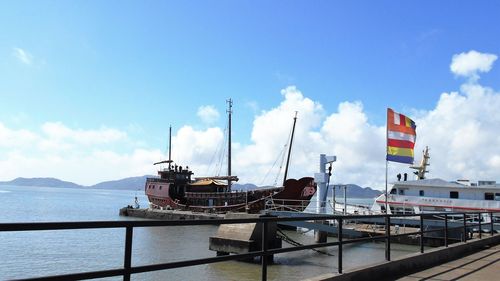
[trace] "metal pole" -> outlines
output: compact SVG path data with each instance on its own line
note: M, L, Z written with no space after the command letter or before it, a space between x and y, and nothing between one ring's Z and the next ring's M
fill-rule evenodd
M123 277L123 281L129 281L131 273L130 272L131 266L132 246L133 231L133 227L126 227L125 248L124 261L124 265L125 273Z
M168 169L170 172L171 168L171 161L172 163L171 156L171 134L172 128L170 125L169 130L169 146L168 150L169 156Z
M264 221L262 223L262 250L263 252L261 256L262 273L262 277L261 279L262 281L266 281L267 279L267 266L268 256L266 255L267 251L267 244L268 246L267 239L267 223L268 222Z
M333 185L333 213L335 216L336 206L336 185Z
M390 253L390 241L391 237L390 228L390 216L388 215L387 214L385 218L386 230L386 236L385 253L385 257L387 261L389 261L391 260Z
M492 237L494 234L494 227L493 218L493 214L492 212L488 213L490 214L490 233Z
M344 210L343 214L346 215L347 213L347 200L346 191L347 185L342 186L344 187Z
M294 121L292 129L291 137L290 141L289 148L285 170L283 182L283 187L285 184L285 183L287 176L289 165L290 158L294 135L295 128L297 117L297 110L295 113Z
M232 107L232 103L233 105L232 99L230 99L226 102L228 102L228 108L227 113L228 111L228 168L227 166L228 172L228 191L231 191L231 187L232 183L230 178L231 176L231 149L232 145L231 132L231 123Z
M424 225L423 221L424 219L422 213L420 216L420 252L423 253L424 253Z
M463 242L467 242L467 228L466 217L466 213L463 213Z
M481 222L482 216L480 212L478 215L478 221L479 225L478 223L479 235L479 239L482 239L482 224Z
M386 159L386 165L385 182L385 212L387 215L388 211L388 180L388 162Z
M339 243L338 248L338 273L341 274L342 272L342 218L338 218L338 239Z
M448 247L448 217L446 213L445 216L445 228L444 239L445 247Z

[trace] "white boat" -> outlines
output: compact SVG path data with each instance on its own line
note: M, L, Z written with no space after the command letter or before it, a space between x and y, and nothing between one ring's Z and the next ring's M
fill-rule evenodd
M413 214L443 212L485 212L500 213L500 185L494 181L480 181L473 183L467 180L460 180L449 182L438 178L430 179L425 179L426 169L429 157L428 148L426 148L422 162L418 167L410 167L416 169L417 180L403 181L394 182L387 197L387 203L388 209L386 212L386 200L385 193L376 198L373 206L372 211L376 212L396 214Z

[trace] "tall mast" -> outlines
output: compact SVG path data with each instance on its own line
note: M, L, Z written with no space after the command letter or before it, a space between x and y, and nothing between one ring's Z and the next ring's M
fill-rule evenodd
M168 162L168 169L170 172L171 168L171 161L172 163L171 156L171 134L172 128L170 124L169 129L169 146L168 151L169 155Z
M295 128L297 117L297 112L296 110L295 115L292 130L288 153L287 160L285 168L283 184L284 187L285 183L285 182L287 178L288 168L289 168L289 164L291 153L292 146L294 135Z
M228 163L228 169L227 167L228 173L228 191L231 191L231 178L230 180L231 174L231 129L231 125L232 105L232 99L230 98L231 99L227 100L228 106L228 111L227 109L228 117Z

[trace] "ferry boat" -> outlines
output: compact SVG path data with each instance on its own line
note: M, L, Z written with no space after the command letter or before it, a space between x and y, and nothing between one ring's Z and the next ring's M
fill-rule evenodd
M171 127L169 141L169 159L154 164L168 164L167 168L158 170L158 178L147 178L145 186L145 193L152 208L168 208L201 212L209 212L224 213L230 211L256 213L266 208L266 201L275 200L297 211L303 211L318 188L312 177L304 177L298 180L294 179L286 179L289 162L289 156L286 165L283 186L263 188L247 191L232 191L232 182L239 181L236 176L231 175L231 113L232 101L228 100L229 105L228 114L229 125L228 136L228 175L198 178L193 178L193 172L187 167L175 165L171 159ZM290 154L296 119L295 115L289 147Z
M386 200L385 193L376 198L372 210L376 212L399 214L413 214L440 212L500 212L500 185L494 181L480 181L473 183L468 180L460 180L449 182L438 178L430 179L424 178L427 171L429 156L428 147L424 151L422 161L420 165L415 167L409 167L418 170L415 172L417 179L406 181L406 174L403 181L398 181L393 183ZM389 209L386 212L386 203ZM399 175L397 179L402 179Z

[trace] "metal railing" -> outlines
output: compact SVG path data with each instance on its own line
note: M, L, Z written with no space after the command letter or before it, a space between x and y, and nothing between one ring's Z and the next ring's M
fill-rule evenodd
M473 213L451 213L388 215L384 214L367 216L361 215L349 215L345 216L331 215L315 215L299 217L278 217L264 216L257 218L233 219L187 220L165 221L106 221L84 222L47 222L25 223L0 223L0 232L84 229L94 229L125 228L124 259L123 268L41 277L18 280L78 280L119 276L123 276L123 280L129 280L132 274L186 267L227 261L261 257L262 280L267 280L268 256L284 253L333 246L338 246L338 259L337 270L339 274L343 272L342 250L344 245L348 244L380 240L385 240L385 259L391 261L391 238L408 235L420 235L420 252L424 253L424 234L439 231L444 231L444 244L447 248L449 240L448 236L449 230L460 229L463 233L463 243L468 240L471 228L477 226L479 238L482 238L483 225L488 225L492 236L494 232L494 213L475 212ZM132 254L133 232L134 228L143 227L162 227L231 224L239 223L263 223L261 250L240 254L234 254L222 256L137 266L133 266L131 262ZM298 221L317 221L319 220L337 220L338 241L318 243L282 248L268 249L268 235L267 231L269 223L274 223ZM368 218L383 218L385 222L385 235L348 239L343 238L343 225L347 222ZM400 217L419 217L420 231L400 234L391 234L391 219ZM435 218L439 216L444 219L444 228L425 230L424 225L425 219ZM451 217L458 218L460 215L464 224L457 227L447 227ZM485 223L481 222L481 218L486 214L490 217L490 221ZM479 217L477 224L472 218Z

